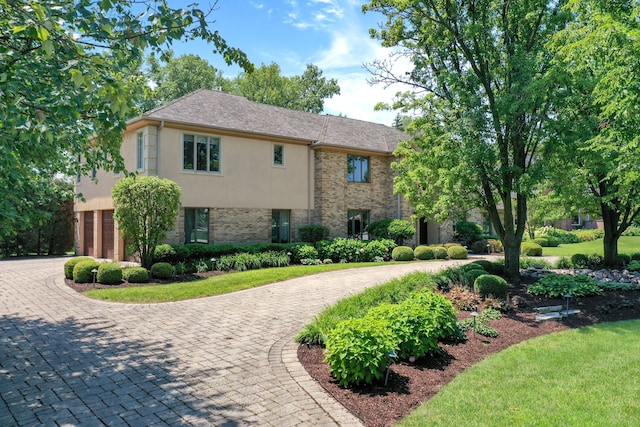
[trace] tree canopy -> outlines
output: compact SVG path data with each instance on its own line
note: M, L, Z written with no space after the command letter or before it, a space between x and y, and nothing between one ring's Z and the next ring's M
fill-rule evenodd
M237 63L249 71L252 66L242 51L228 45L218 32L211 29L213 8L203 11L194 5L178 9L170 8L166 0L111 0L103 1L81 0L0 0L0 94L2 98L0 105L0 162L3 166L0 170L0 237L14 231L25 211L19 205L29 197L31 187L59 172L73 175L97 168L121 169L120 146L124 129L137 100L141 99L146 83L138 70L146 51L161 53L172 41L198 39L210 42L215 53L223 56L227 63ZM81 155L83 162L76 161Z
M419 216L455 216L472 207L481 207L486 211L505 248L505 273L514 281L519 281L519 251L526 223L527 203L544 164L538 159L539 149L545 138L545 127L556 86L549 71L550 59L545 46L555 32L564 26L566 18L558 3L538 0L494 0L485 2L441 0L372 0L362 9L383 13L387 19L380 29L370 30L372 36L411 60L414 66L413 71L397 75L387 61L377 61L369 66L375 81L387 83L403 82L414 89L399 96L394 106L406 111L417 110L420 116L412 125L416 136L399 146L394 167L398 175L395 182L396 191L404 194L415 207Z
M558 119L555 143L563 149L553 151L550 156L555 165L547 170L551 181L562 184L554 186L567 203L575 202L577 197L581 205L598 205L603 219L605 232L604 243L605 265L612 266L617 264L617 243L619 238L640 214L640 164L638 160L640 137L640 52L640 27L636 18L640 12L640 6L630 1L609 2L571 0L566 7L573 15L574 19L566 28L556 34L552 43L555 65L560 76L562 98L557 102L556 115Z

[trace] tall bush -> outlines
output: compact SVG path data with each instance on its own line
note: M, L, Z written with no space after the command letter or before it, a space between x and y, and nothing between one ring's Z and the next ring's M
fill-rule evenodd
M129 250L137 254L143 267L149 268L153 262L154 249L164 240L167 231L171 230L177 215L180 202L180 188L175 182L153 176L137 176L124 178L115 185L112 192L113 203L115 208L115 217L124 236L125 240L129 242Z
M320 225L309 225L298 228L300 239L301 241L310 243L314 244L318 242L329 238L329 231L328 227Z

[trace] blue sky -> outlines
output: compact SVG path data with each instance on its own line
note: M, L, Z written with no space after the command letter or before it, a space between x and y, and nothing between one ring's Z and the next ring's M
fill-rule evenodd
M336 78L341 88L341 95L325 101L325 112L331 114L344 114L351 118L376 122L390 125L396 112L376 112L372 110L376 103L391 101L394 93L404 88L397 86L369 85L366 80L372 76L363 68L363 64L388 57L389 50L381 47L378 41L370 39L367 31L385 20L383 15L361 12L363 0L219 0L211 17L216 21L211 28L218 31L229 44L244 51L255 65L276 63L281 67L282 74L289 76L303 73L308 63L316 64L327 78ZM177 56L186 52L196 54L206 59L227 77L235 77L240 71L238 67L228 67L220 57L211 54L211 48L201 42L190 42L172 46ZM193 3L188 0L169 0L170 6L175 8ZM202 9L208 9L209 3L202 0L198 6Z

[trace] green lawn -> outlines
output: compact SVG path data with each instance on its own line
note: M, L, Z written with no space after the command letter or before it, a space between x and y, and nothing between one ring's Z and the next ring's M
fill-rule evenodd
M603 255L603 239L596 239L598 240L573 244L562 244L558 247L554 248L543 248L543 256L570 256L577 253L586 254L591 254L595 253ZM618 252L621 254L629 254L640 252L640 236L623 236L619 239L618 248Z
M317 273L353 268L378 266L389 263L371 263L364 263L331 264L310 266L295 266L254 270L214 276L204 279L191 282L184 282L162 285L94 290L86 291L85 295L98 299L116 302L141 303L154 303L176 301L211 296L228 293L294 278Z
M398 427L433 426L617 426L639 425L640 421L640 400L637 393L640 388L640 320L610 323L541 336L511 347L480 362L458 376L431 399L399 423Z

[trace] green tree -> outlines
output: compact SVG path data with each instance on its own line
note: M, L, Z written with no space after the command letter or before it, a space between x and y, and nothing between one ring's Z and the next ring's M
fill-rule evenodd
M269 66L263 64L258 68L250 72L241 73L233 81L231 92L238 94L252 101L291 109L317 113L322 113L324 106L324 100L340 93L340 88L336 79L325 79L321 70L316 66L309 63L302 75L289 77L282 76L280 66L272 62Z
M154 108L164 103L188 94L201 88L226 90L230 89L230 80L225 78L221 71L217 69L206 60L194 54L187 54L174 57L173 52L169 51L159 60L155 55L151 55L146 59L149 69L148 76L153 86L149 91L149 95L140 109L144 111Z
M80 0L0 0L0 92L2 99L0 106L0 195L0 237L16 231L25 212L20 204L30 197L30 184L61 172L71 176L98 168L123 169L120 151L123 131L135 105L142 97L147 83L139 71L144 54L150 52L160 53L171 41L201 39L211 43L214 52L223 56L228 63L237 63L249 70L252 66L242 52L229 46L217 32L210 29L212 9L203 11L194 5L178 9L170 8L166 0L108 0L102 1ZM76 161L80 155L84 162Z
M603 2L570 0L566 6L574 15L574 20L554 38L553 45L557 67L563 74L563 102L558 108L560 144L564 150L555 152L554 180L564 182L558 189L568 201L580 200L584 205L598 205L604 222L604 248L605 266L617 265L617 246L619 238L640 214L640 165L638 161L640 138L640 62L640 25L637 20L640 9L636 2L628 1Z
M166 232L172 229L180 206L180 188L175 182L153 176L139 176L124 178L116 184L112 191L113 204L115 209L114 216L117 221L126 241L129 242L129 251L138 255L142 266L149 269L152 263L155 247L165 240Z
M457 0L371 0L362 10L381 12L387 19L380 29L370 29L371 36L412 60L414 67L410 73L395 74L387 61L377 61L369 66L374 82L410 84L414 90L399 95L393 106L406 112L416 110L422 115L410 125L417 135L397 148L395 189L406 196L420 216L453 217L473 207L481 207L488 212L493 226L503 243L505 252L505 274L515 283L519 282L520 246L526 226L527 201L544 165L538 159L539 148L544 141L546 123L556 86L548 72L550 59L544 45L556 31L564 26L566 19L559 2L536 0L494 0L481 2Z

